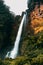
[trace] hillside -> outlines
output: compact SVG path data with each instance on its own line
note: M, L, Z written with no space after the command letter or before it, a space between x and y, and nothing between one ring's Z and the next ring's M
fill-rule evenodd
M23 11L21 16L19 15L16 16L12 14L9 10L9 6L8 8L7 6L3 4L3 0L0 0L0 65L43 65L43 10L42 12L43 8L42 4L40 7L41 11L39 13L39 10L36 5L36 8L29 12L26 13L30 15L27 15L27 20L29 21L26 21L26 26L23 26L23 31L22 32L21 39L19 47L19 49L18 53L19 53L17 57L14 59L9 58L5 58L5 56L9 50L10 51L13 47L14 45L14 41L15 41L19 26L21 22L22 18L24 14L24 13Z

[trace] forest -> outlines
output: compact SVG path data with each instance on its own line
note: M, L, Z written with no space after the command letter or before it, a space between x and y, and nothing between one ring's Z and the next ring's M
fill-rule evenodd
M42 19L39 19L42 21L42 23L40 23L34 22L37 20L34 20L30 22L28 19L29 22L26 26L25 31L23 28L24 32L23 30L21 38L20 44L21 43L19 46L19 53L18 57L15 58L17 59L5 58L4 58L7 52L11 50L13 47L14 43L17 33L19 26L25 12L22 12L22 13L21 17L20 15L16 15L12 12L10 11L8 6L4 4L4 1L2 0L0 0L0 65L43 65L43 24L42 25L43 22L43 17ZM26 18L30 19L31 16L29 14L27 15L28 17ZM33 23L31 25L31 22ZM31 14L30 11L29 13ZM28 10L27 11L28 13Z

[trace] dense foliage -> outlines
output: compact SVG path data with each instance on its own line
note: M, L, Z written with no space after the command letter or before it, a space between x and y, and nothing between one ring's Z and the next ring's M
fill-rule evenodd
M19 15L15 16L9 9L9 7L5 5L3 0L0 0L0 57L4 58L3 57L7 54L6 53L11 50L14 44L14 42L18 29L20 21L21 20ZM7 50L7 51L6 52L6 50ZM3 56L3 54L4 54L4 55Z
M6 58L5 60L1 60L0 58L0 65L43 65L43 55L40 54L40 55L34 58L30 58L26 56L22 56L18 57L15 59L10 59Z
M27 30L25 27L26 30L23 29L22 35L20 43L19 52L20 52L20 56L19 56L15 59L10 59L12 58L8 59L10 58L3 59L5 60L0 59L0 65L43 65L43 31L42 31L36 35L30 35L32 32L29 34L29 26L27 26ZM23 11L22 16L18 15L16 16L12 14L9 10L9 7L5 5L3 1L1 0L0 1L0 58L4 58L7 52L11 50L14 44L14 43L17 33L19 25L24 14L24 13ZM29 23L29 25L30 25L30 24ZM6 50L7 50L7 51L6 52Z

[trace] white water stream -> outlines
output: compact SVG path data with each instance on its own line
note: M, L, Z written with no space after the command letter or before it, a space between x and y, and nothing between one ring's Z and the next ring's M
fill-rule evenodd
M21 37L23 25L25 21L26 17L26 14L24 14L23 18L20 24L17 35L16 40L15 39L13 50L12 48L11 52L8 52L6 56L7 57L14 59L17 57L19 48L19 44Z

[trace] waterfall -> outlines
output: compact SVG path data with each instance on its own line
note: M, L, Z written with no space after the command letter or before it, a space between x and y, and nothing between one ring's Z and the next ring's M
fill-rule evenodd
M6 56L7 57L12 58L12 59L16 58L18 54L19 44L21 37L23 25L25 21L26 17L26 13L25 13L21 22L19 27L16 39L14 43L14 46L12 50L10 51L12 52L8 52Z

